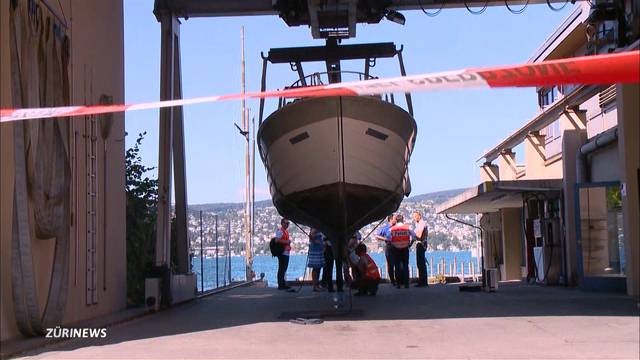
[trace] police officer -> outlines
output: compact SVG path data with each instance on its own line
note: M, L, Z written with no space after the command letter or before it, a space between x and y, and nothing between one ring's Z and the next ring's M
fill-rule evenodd
M377 240L385 242L385 253L387 269L387 274L392 284L396 286L395 269L395 261L393 257L393 247L388 239L390 235L390 228L396 224L394 214L388 215L387 221L378 232L376 236Z
M390 228L389 240L393 247L393 256L395 259L396 274L395 276L397 284L396 287L400 288L403 284L405 288L409 288L409 273L408 269L409 253L409 246L412 241L415 241L416 237L415 233L411 230L410 226L404 223L404 219L402 214L398 214L395 216L396 224Z
M428 286L428 276L425 253L427 248L427 241L428 231L426 223L423 218L421 212L416 211L411 214L415 223L414 231L417 239L416 250L416 261L418 272L418 283L415 287L424 287Z

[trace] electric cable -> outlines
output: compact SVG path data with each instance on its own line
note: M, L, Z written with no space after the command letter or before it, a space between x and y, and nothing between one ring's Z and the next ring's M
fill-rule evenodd
M488 0L486 0L484 5L483 8L477 11L473 11L469 6L468 7L467 0L464 0L464 4L466 9L472 14L475 15L479 15L485 12L488 6ZM546 0L548 1L550 0Z
M440 14L441 11L443 10L444 6L446 0L442 0L442 2L440 8L436 11L432 13L427 12L424 8L422 2L422 0L418 0L418 3L421 9L424 14L430 17L435 17Z
M509 11L513 14L517 14L515 15L521 14L525 11L529 4L530 0L526 0L524 5L523 5L521 9L515 10L514 10L509 6L508 1L509 0L504 0L505 5Z
M555 8L557 7L552 6L550 0L546 0L547 6L552 10L557 12L562 10L566 7L570 0L566 0L564 4L560 7Z

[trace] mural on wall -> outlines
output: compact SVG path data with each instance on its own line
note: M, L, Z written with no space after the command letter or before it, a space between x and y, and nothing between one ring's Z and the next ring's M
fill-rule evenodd
M58 119L54 121L32 120L14 124L14 147L15 175L11 253L13 303L18 329L26 336L43 334L46 328L61 325L67 301L69 270L69 244L71 220L70 209L70 186L71 176L68 140L68 119ZM69 53L69 40L62 25L38 3L32 0L13 0L11 4L10 22L11 80L13 106L17 108L28 107L60 106L69 104L69 84L68 75ZM39 241L55 241L55 250L44 311L40 311L34 271L33 243Z

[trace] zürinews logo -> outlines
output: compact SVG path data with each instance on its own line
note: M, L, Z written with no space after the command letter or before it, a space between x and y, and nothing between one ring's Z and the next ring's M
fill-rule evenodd
M47 338L88 338L107 338L107 332L106 328L63 328L59 326L54 327L56 328L47 328L45 336Z

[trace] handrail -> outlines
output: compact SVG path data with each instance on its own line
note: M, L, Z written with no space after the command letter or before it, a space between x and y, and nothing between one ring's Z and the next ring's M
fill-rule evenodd
M299 87L310 86L323 85L322 79L322 75L327 75L340 73L341 74L354 74L359 76L359 80L363 80L378 79L378 77L373 76L365 74L366 73L355 71L342 70L336 71L315 72L311 74L307 75L303 78L299 79L286 88L294 88Z

